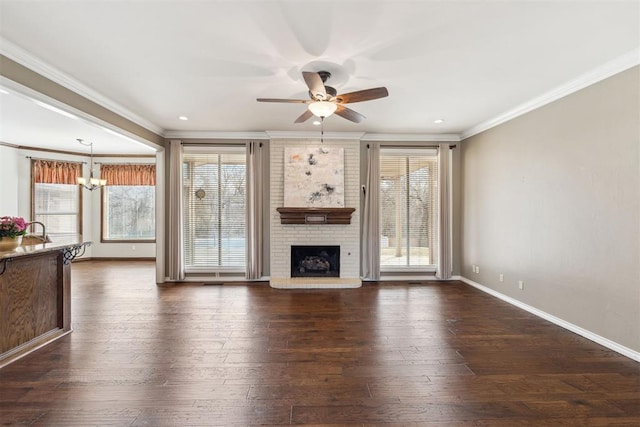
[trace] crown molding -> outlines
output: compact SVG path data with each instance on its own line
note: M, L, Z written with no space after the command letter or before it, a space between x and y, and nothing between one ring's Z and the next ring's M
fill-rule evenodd
M459 142L461 139L459 135L455 134L404 134L400 133L396 134L390 134L382 133L378 134L374 133L365 133L361 140L366 141L371 141L416 142Z
M11 42L0 36L0 53L14 61L26 67L48 79L66 88L137 124L159 135L163 135L163 129L142 117L128 110L119 104L87 86L79 82L73 78L29 53Z
M319 140L321 137L321 132L315 131L271 131L267 130L266 133L270 139L310 139ZM361 140L365 132L325 132L322 136L323 140Z
M164 132L163 136L168 139L231 139L236 140L240 139L249 140L267 140L269 138L266 132L234 132L226 131L228 132L218 131L187 131L169 130Z
M637 65L640 64L640 49L635 49L588 72L583 74L572 80L499 115L494 118L478 124L461 133L461 140L465 139L494 127L562 98Z
M207 131L181 131L172 130L164 132L163 136L168 139L227 139L236 140L240 139L249 140L272 139L319 139L319 133L316 131L276 131L254 132L229 132ZM363 141L408 142L458 142L462 139L456 134L398 134L376 133L352 132L325 132L323 138L327 140L349 140L351 139Z
M81 120L90 125L95 126L119 138L123 138L152 151L159 151L164 148L147 140L96 117L92 116L87 113L48 96L33 89L16 82L3 76L0 76L0 84L3 88L14 96L35 102L42 106L74 120Z
M0 146L5 146L11 148L19 149L20 147L21 146L5 142L0 140Z

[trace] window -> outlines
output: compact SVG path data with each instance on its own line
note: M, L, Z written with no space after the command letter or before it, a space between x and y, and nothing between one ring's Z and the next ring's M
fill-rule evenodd
M101 179L106 179L107 183L102 190L102 233L101 238L103 242L121 242L125 241L146 242L155 242L155 165L149 164L102 164L100 173Z
M47 235L70 235L81 234L81 192L77 181L81 168L79 163L65 162L33 159L32 164L32 219L45 224Z
M404 149L380 148L380 271L407 270L422 270L435 267L436 262L437 222L437 151L428 149Z
M239 147L218 147L207 149L192 147L185 147L183 159L183 173L184 263L186 272L219 271L245 271L246 259L246 205L245 201L246 179L246 155L245 146Z

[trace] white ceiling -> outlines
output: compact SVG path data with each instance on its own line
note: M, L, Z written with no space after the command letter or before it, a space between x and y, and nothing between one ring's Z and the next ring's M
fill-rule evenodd
M280 1L10 1L0 0L0 52L162 134L179 135L189 131L216 132L319 131L310 121L301 125L292 123L303 112L304 105L257 103L256 97L307 98L301 71L326 69L335 75L327 82L341 93L386 85L390 97L349 106L368 118L358 125L333 115L325 121L325 132L350 132L420 134L463 134L619 58L637 55L640 37L640 2L634 1ZM22 138L21 144L61 139L75 143L75 139L89 134L77 128L60 129L48 115L57 113L37 111L43 121L24 118L34 112L33 105L13 105L14 95L0 95L2 141L12 143L13 138ZM126 149L117 143L101 144L106 152L149 151L136 144ZM179 115L189 116L189 121L178 120Z
M155 150L147 145L116 131L106 123L101 124L83 115L50 100L43 101L44 97L37 96L29 91L29 95L0 85L0 141L17 146L45 148L51 150L89 154L90 148L79 143L76 139L82 139L84 143L92 143L94 154L101 155L105 154L148 155L154 154Z

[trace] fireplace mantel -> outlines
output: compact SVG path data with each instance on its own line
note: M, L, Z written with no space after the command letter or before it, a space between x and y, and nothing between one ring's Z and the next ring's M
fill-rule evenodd
M334 208L302 207L280 207L276 209L280 214L281 224L297 224L316 225L333 224L351 224L351 214L355 211L355 208Z

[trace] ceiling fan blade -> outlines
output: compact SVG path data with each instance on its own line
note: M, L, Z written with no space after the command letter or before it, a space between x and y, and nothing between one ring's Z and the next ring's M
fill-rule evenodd
M388 91L386 87L380 87L376 88L368 89L338 95L336 100L340 103L352 103L365 101L377 99L382 98L388 96Z
M258 103L259 102L270 102L291 103L303 103L307 104L312 102L314 101L308 100L288 99L267 98L257 98Z
M361 114L342 105L338 104L336 109L335 114L353 122L360 123L366 117Z
M295 121L294 123L302 123L306 121L313 116L313 114L310 110L306 109Z
M322 98L322 99L326 99L326 90L322 79L319 74L315 72L302 71L303 77L310 91L314 97L318 96Z

